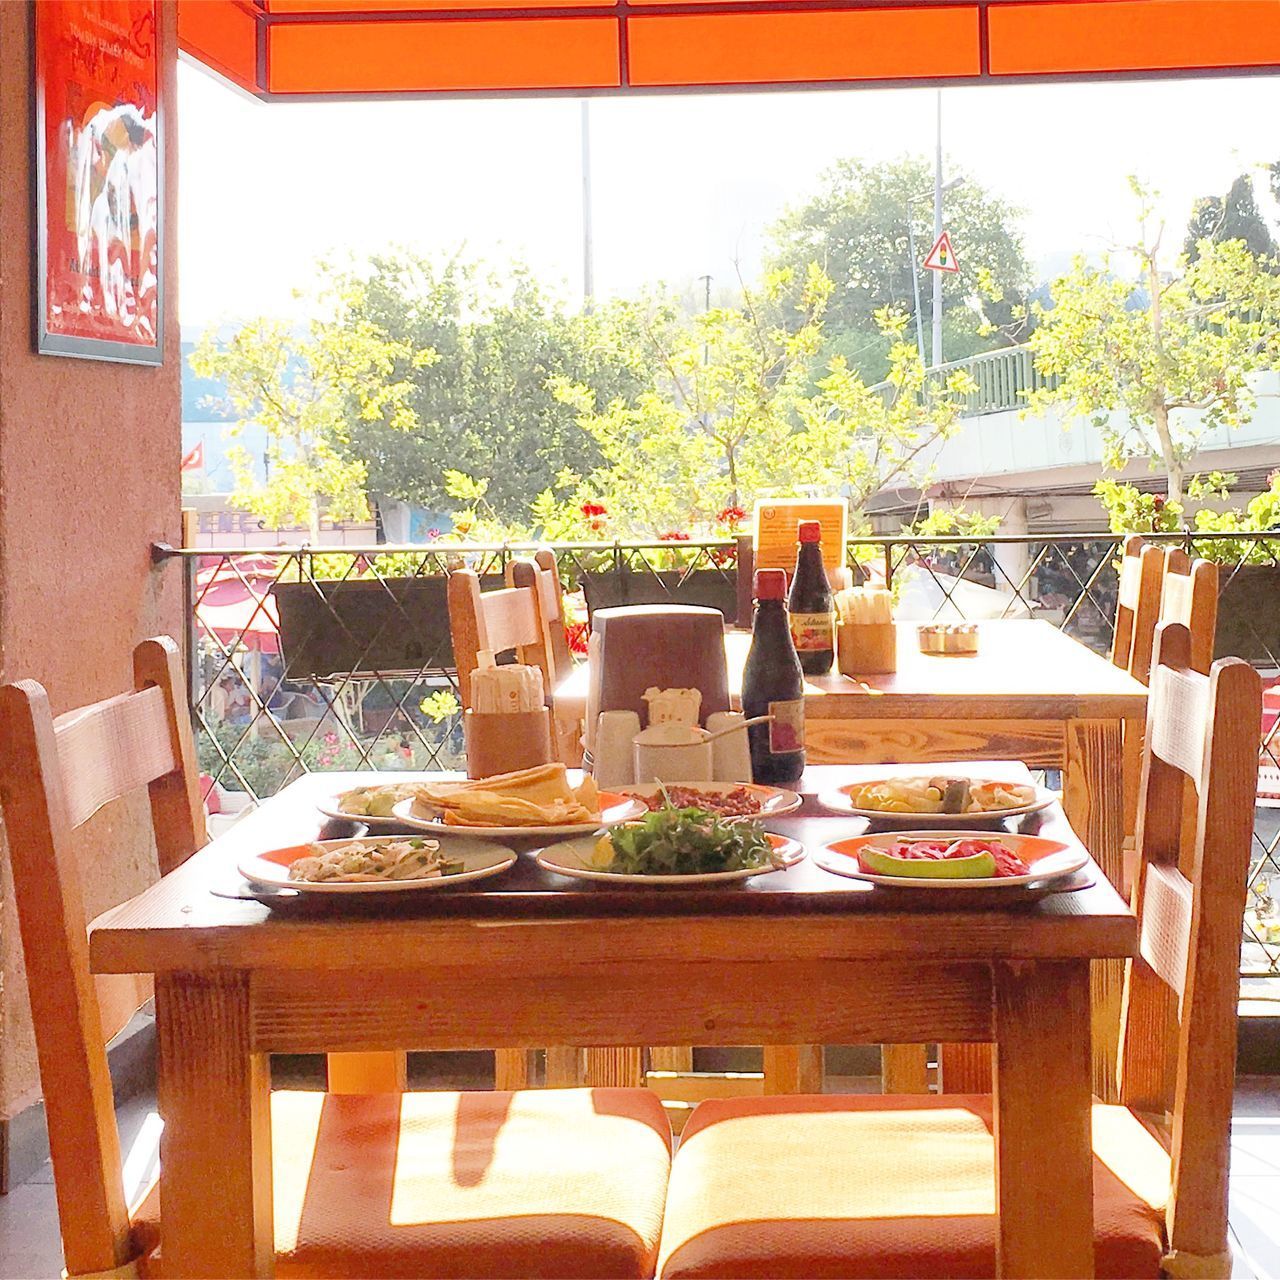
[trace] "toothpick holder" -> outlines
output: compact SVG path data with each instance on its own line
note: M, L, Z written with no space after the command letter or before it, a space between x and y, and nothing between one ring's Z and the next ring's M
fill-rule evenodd
M465 710L463 721L468 778L476 779L553 762L550 714L546 707L531 711L508 713L487 713Z
M892 673L896 671L896 654L897 646L896 627L893 622L880 623L840 623L836 629L837 662L839 671L844 675L854 677L865 675Z

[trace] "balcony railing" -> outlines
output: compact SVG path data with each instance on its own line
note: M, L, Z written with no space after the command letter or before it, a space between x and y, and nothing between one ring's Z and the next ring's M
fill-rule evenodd
M227 551L156 549L183 564L187 610L191 708L201 768L237 802L266 797L305 771L455 768L462 764L462 731L444 595L445 575L464 563L497 583L509 560L532 547L433 544L423 547L262 548ZM849 542L847 558L857 574L884 576L920 618L1027 616L1048 620L1102 654L1111 646L1117 592L1116 535L1022 537L862 538ZM747 620L737 566L749 555L749 542L743 541L566 544L555 548L566 592L570 643L584 647L588 610L612 604L672 601L713 605ZM1244 656L1272 679L1280 681L1280 533L1157 536L1221 564L1218 652ZM1243 936L1242 973L1280 981L1280 729L1274 716L1264 722L1249 908Z
M975 389L962 400L962 416L973 416L1025 408L1028 394L1036 390L1056 387L1058 380L1056 376L1047 376L1036 370L1032 348L1026 345L996 349L932 367L926 372L932 381L942 385L949 374L958 370L968 372L976 384ZM871 389L886 395L892 391L892 383L882 382Z

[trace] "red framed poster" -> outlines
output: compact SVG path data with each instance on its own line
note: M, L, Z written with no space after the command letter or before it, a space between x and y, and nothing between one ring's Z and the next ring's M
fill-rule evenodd
M36 345L40 353L149 364L162 362L163 320L163 142L161 115L157 0L37 0L34 5L37 286L34 292Z

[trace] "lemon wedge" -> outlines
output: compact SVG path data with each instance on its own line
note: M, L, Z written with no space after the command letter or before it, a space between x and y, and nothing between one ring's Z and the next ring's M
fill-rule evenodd
M606 870L612 865L614 858L614 850L611 839L607 833L597 839L593 847L590 859L591 869L600 870Z

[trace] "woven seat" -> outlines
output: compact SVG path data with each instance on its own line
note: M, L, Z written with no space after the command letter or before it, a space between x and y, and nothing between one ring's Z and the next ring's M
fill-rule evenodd
M654 1271L670 1157L670 1129L659 1100L645 1090L579 1090L363 1095L281 1092L272 1094L273 1180L277 1276L286 1277L647 1277ZM134 1214L134 1238L142 1253L162 1249L159 1195L154 1188ZM163 1272L154 1256L145 1271Z
M704 1102L689 1118L672 1171L659 1274L664 1278L723 1277L989 1277L996 1274L996 1220L991 1098L978 1096L784 1096ZM1125 1108L1095 1105L1095 1265L1099 1277L1158 1276L1163 1252L1164 1205L1169 1185L1169 1158L1160 1144Z

